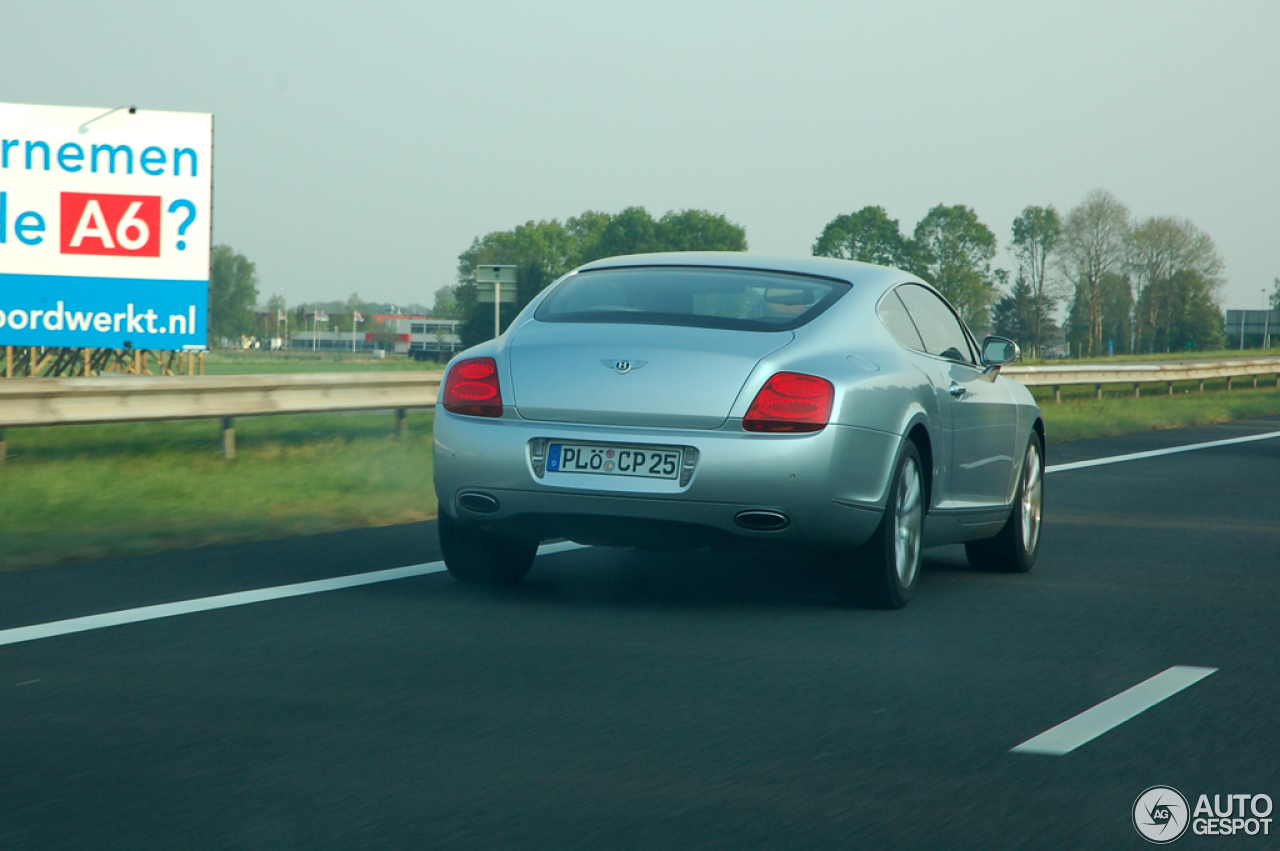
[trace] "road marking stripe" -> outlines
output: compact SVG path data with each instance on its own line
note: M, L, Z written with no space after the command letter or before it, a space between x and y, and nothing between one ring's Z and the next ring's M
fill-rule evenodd
M64 635L165 618L386 582L446 571L443 561L429 563L233 593L124 610L9 629L0 631L0 646L27 642ZM560 542L539 547L538 555L546 555L582 548L578 543Z
M1064 755L1130 719L1215 672L1218 668L1174 666L1013 748L1011 752L1051 755Z
M1280 431L1268 433L1180 446L1088 460L1047 466L1044 472L1049 473L1079 469L1186 452L1210 448L1275 438L1280 437Z

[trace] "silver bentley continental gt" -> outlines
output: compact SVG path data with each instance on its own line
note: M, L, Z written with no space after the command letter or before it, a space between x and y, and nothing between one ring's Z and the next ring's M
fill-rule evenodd
M501 336L457 355L447 366L436 416L433 460L441 548L448 571L462 582L514 584L529 572L540 540L562 537L585 544L653 549L780 545L809 550L828 566L831 588L841 601L888 608L905 606L917 587L922 547L964 542L971 564L988 570L1029 571L1038 554L1043 496L1044 428L1041 412L1025 387L999 373L1019 355L1014 342L990 336L980 346L947 301L929 285L898 269L825 258L778 258L736 253L671 253L608 258L579 267L540 293Z

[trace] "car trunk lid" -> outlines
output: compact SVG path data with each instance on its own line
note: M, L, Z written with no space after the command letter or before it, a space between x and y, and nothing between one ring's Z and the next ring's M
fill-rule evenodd
M520 329L509 348L514 404L521 417L532 420L620 425L715 429L724 423L748 376L763 358L793 341L793 332L764 332L667 326L554 322L533 322Z

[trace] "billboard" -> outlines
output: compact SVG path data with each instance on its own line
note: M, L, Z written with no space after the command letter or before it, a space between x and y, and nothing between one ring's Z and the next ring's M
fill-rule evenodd
M178 350L204 349L208 340L209 266L211 220L212 118L210 114L0 104L0 345Z

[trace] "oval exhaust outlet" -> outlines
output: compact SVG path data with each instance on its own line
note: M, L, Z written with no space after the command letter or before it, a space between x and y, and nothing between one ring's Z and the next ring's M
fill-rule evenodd
M496 498L487 494L476 492L467 492L458 496L458 504L474 513L490 514L498 511L500 504Z
M735 522L743 528L754 531L780 531L790 526L790 519L783 513L771 510L747 510L738 513L735 517Z

